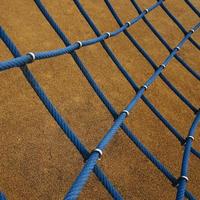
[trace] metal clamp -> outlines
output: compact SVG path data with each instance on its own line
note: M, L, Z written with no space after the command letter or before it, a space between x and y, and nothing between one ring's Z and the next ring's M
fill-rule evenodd
M130 115L128 114L130 114L128 110L124 110L121 112L126 114L126 117Z
M192 136L187 136L184 143L185 144L188 139L192 139L190 140L194 141L194 137Z
M99 159L97 160L101 160L101 158L103 154L102 150L98 148L95 149L91 152L97 152L99 155Z
M194 33L195 31L196 30L192 29L188 32Z
M129 28L131 26L131 22L129 21L124 24L127 24Z
M194 142L194 137L193 136L189 136L185 139L189 139L189 138L193 140Z
M174 48L178 51L180 50L180 47L178 46Z
M194 142L194 137L192 136L187 136L183 142L182 143L183 147L185 145L188 139L192 139Z
M143 85L142 88L144 88L146 91L148 87L147 85Z
M31 57L31 59L30 63L34 62L36 58L35 54L32 52L28 52L27 55Z
M104 33L107 35L106 39L110 37L111 35L111 33L109 32Z
M81 41L77 41L76 43L80 46L77 48L81 48L83 46Z
M183 179L187 182L189 181L189 178L186 176L181 176L176 180L177 181L171 184L175 187L178 187L179 183L180 180Z
M143 11L147 14L149 11L150 10L146 9Z
M167 66L164 64L162 64L159 66L165 68Z
M186 176L182 176L178 179L182 179L186 180L187 183L189 181L189 178Z

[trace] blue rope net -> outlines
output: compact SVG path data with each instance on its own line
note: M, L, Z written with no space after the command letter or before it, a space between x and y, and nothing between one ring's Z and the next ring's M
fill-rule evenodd
M143 11L135 0L130 1L137 11L139 15L135 18L123 24L117 13L109 0L104 0L109 10L120 27L116 31L101 34L99 30L86 11L79 0L74 0L75 4L97 37L72 44L64 33L50 15L40 0L34 0L37 6L46 19L65 45L65 48L41 52L29 53L25 55L21 55L17 48L1 26L0 29L0 37L15 58L6 61L0 62L0 71L6 70L15 67L19 67L27 81L36 93L46 108L66 135L84 158L85 164L80 173L63 199L70 200L77 199L88 179L92 171L114 199L123 199L122 195L113 185L98 165L97 162L102 155L104 150L116 134L118 129L121 128L125 134L138 148L172 184L177 190L176 200L181 200L185 197L189 199L195 199L192 193L187 190L186 187L188 180L188 170L190 154L194 154L198 158L200 158L200 152L193 148L192 144L197 126L200 121L200 110L197 108L185 97L176 88L162 73L173 58L174 58L190 73L198 80L200 80L200 74L192 69L177 53L188 39L193 46L199 50L200 46L196 41L191 38L192 34L200 28L200 23L193 26L188 32L173 14L169 10L164 4L164 0L159 0L150 7ZM86 79L96 94L103 103L114 119L113 125L104 136L94 150L90 153L71 129L52 103L43 90L29 69L27 65L34 61L62 55L70 54ZM178 140L184 148L180 177L176 177L148 150L131 131L124 122L133 108L141 98L147 106L155 115L170 131ZM75 51L85 46L96 44L100 43L107 54L120 72L132 87L136 94L120 114L118 113L101 90ZM186 138L183 137L162 115L144 94L148 87L159 77L195 115L193 122ZM148 62L155 71L148 79L143 86L139 87L117 58L105 41L108 38L116 36L122 32L138 50ZM159 67L143 48L128 31L128 28L138 22L139 20L143 20L148 27L169 52L169 54ZM158 7L161 7L170 18L184 34L183 39L179 42L175 48L171 48L167 42L146 17L147 14ZM199 12L190 1L185 1L192 11L199 16ZM0 193L0 200L6 199L3 193Z

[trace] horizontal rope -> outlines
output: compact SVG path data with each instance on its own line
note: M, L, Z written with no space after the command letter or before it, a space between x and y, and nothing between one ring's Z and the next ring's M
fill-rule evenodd
M54 50L41 52L34 53L35 57L35 60L39 60L49 58L58 56L73 52L75 50L81 49L80 48L80 42L82 43L81 47L92 45L104 40L108 38L108 34L106 33L96 38L95 38L77 42L68 46L69 47ZM0 71L6 70L14 67L18 67L29 63L33 61L32 57L29 55L23 55L23 56L2 62L0 62ZM123 26L115 31L111 32L109 32L111 37L115 36L119 34L128 28L141 19L142 19L143 16L147 14L147 13L145 10L144 12L135 18L130 21L129 20L130 24L125 23ZM159 0L157 3L152 6L148 8L149 12L150 12L161 4L163 0ZM40 1L35 0L36 3Z
M89 152L80 141L76 135L68 125L54 106L44 92L30 71L27 66L23 66L19 69L21 69L26 79L30 85L36 93L46 108L54 119L65 134L71 141L83 157L85 160L89 156ZM122 199L122 198L119 192L114 188L112 184L107 178L101 169L101 168L96 165L94 168L94 172L97 177L102 183L113 197L117 199ZM6 34L2 28L0 32L1 33L1 37L3 41L9 49L14 56L20 56L19 52L11 40Z

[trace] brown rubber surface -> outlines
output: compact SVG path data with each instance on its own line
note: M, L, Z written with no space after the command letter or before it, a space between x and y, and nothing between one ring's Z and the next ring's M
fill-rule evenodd
M12 69L0 73L1 86L0 91L1 96L0 101L0 190L5 192L9 200L38 200L63 199L64 195L83 166L83 159L46 110L32 89L27 83L19 69ZM90 151L95 147L112 124L112 118L101 102L97 97L69 55L63 56L35 62L29 66L36 78L59 111ZM99 163L115 186L121 192L125 199L149 200L160 199L175 199L176 191L166 179L120 130L105 150L103 158ZM62 43L37 8L33 1L21 0L1 0L0 7L0 23L18 47L22 54L32 51L41 51L64 47ZM169 131L152 113L143 102L139 101L132 111L130 117L126 119L126 123L134 133L163 164L178 178L180 172L183 148L176 139ZM78 54L94 78L119 113L135 94L130 86L108 57L99 44L78 50ZM194 116L190 109L183 104L165 84L158 78L145 94L158 109L177 129L182 135L186 136ZM94 34L71 0L62 0L54 1L42 0L46 7L72 42L94 37ZM153 72L151 67L124 35L120 35L106 41L124 66L138 84L142 85ZM182 67L174 58L163 73L196 107L200 106L200 83ZM132 34L159 65L168 55L167 51L141 20L128 30ZM102 32L115 30L118 26L105 5L104 0L80 0ZM150 20L173 48L184 36L160 7L153 12L147 15ZM166 5L188 30L198 22L198 18L183 1L175 0L166 1ZM80 199L112 199L92 173L89 181L80 195ZM189 180L188 189L200 200L200 161L192 155L189 168ZM194 69L200 72L200 67L199 51L188 41L179 53ZM113 4L124 23L138 15L134 8L128 0L112 1ZM0 61L5 60L13 57L0 40ZM137 0L144 10L156 1L150 0ZM198 127L194 145L200 151L200 130ZM192 37L200 42L200 31ZM200 1L192 1L196 6L200 8Z

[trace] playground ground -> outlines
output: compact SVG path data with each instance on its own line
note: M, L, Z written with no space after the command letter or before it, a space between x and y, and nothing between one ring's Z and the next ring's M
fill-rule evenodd
M23 76L20 70L15 68L0 73L1 86L0 91L0 129L1 133L0 142L0 190L4 192L9 200L41 200L62 199L83 166L83 159L49 114ZM89 150L92 151L112 124L113 119L91 88L70 56L70 54L58 57L35 62L28 66L56 107ZM171 184L136 147L125 135L121 130L118 133L106 149L102 159L99 163L109 178L122 194L125 199L149 200L162 199L170 200L175 198L176 191ZM33 1L21 0L1 0L0 11L0 23L22 53L42 51L65 47L40 12ZM175 176L179 178L183 152L183 148L170 132L152 113L143 102L139 101L125 122L142 142ZM119 113L124 108L135 94L129 84L116 68L99 44L80 49L76 51L94 78ZM192 111L158 78L145 94L162 114L185 138L194 118ZM54 1L42 0L45 6L72 42L89 38L96 37L71 0L62 0ZM141 86L154 71L151 67L124 35L120 34L119 36L106 40L109 45L120 61L136 82ZM180 65L174 58L163 73L196 107L200 107L200 83ZM169 53L142 21L130 27L129 31L153 58L159 66ZM148 18L169 43L174 48L184 36L160 7L148 14ZM116 30L118 26L108 10L103 0L81 0L83 5L102 32ZM175 0L164 3L188 30L200 20L183 1ZM107 192L92 173L89 181L80 195L80 199L93 199L106 200L111 198ZM200 200L200 161L192 155L189 164L189 178L188 189ZM199 51L188 41L178 54L198 72L200 64ZM137 12L128 0L112 1L113 5L116 9L124 23L137 16ZM8 50L0 40L0 61L12 58ZM150 0L137 0L144 10L156 2ZM194 147L200 150L200 126L196 132ZM192 37L200 43L200 31ZM193 3L200 9L200 1L194 0Z

